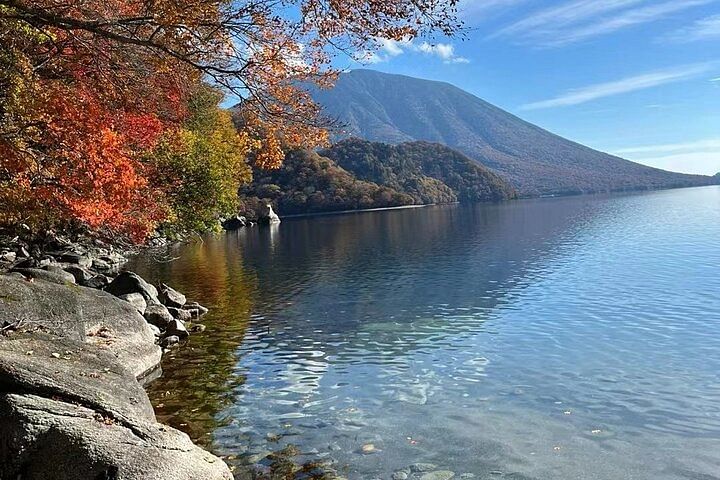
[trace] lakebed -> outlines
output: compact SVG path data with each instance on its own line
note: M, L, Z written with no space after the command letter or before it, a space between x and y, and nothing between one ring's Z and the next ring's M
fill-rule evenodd
M451 206L292 220L265 229L249 228L170 249L167 263L137 256L128 266L150 280L166 282L210 307L205 331L165 357L165 375L148 386L158 419L188 433L194 440L224 458L241 478L289 473L305 477L326 469L347 478L457 477L643 479L716 478L720 465L719 358L716 353L720 332L720 187L706 187L639 194L526 200L499 205ZM412 470L415 464L435 465L426 471Z

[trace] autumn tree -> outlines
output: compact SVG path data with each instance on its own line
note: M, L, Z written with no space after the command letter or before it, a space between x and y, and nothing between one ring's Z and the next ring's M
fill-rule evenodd
M0 200L6 205L0 222L34 221L47 225L47 215L96 227L103 226L142 238L169 214L168 192L151 181L157 170L150 153L173 132L187 131L188 101L203 81L239 100L240 136L253 146L252 159L256 166L277 168L284 155L283 146L315 146L325 142L327 124L307 93L298 87L306 82L329 84L335 76L332 61L338 54L363 55L379 38L408 39L429 32L455 33L459 27L454 17L457 0L187 0L0 0Z

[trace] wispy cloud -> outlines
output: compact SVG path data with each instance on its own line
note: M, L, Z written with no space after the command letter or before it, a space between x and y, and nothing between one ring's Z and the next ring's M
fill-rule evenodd
M581 104L598 99L655 87L666 84L692 79L706 73L718 63L716 62L706 62L681 66L670 69L647 73L610 82L596 84L570 90L554 98L526 104L520 107L523 110L533 110Z
M417 44L409 40L401 40L401 41L379 38L376 40L378 47L378 51L369 51L362 54L359 60L364 63L382 63L390 60L409 51L437 57L447 64L463 64L470 63L470 60L456 54L454 45L449 43L440 43L432 44L425 41Z
M628 157L641 163L669 170L682 172L712 175L720 171L720 136L687 142L671 143L630 147L618 149L612 152L619 156Z
M689 142L651 145L624 148L616 150L614 153L621 154L655 153L653 154L665 153L682 152L712 149L717 149L716 151L720 156L720 137L716 137Z
M610 0L603 2L592 0L577 0L562 5L537 11L525 18L503 28L490 36L490 38L515 34L523 36L533 36L550 34L550 29L554 30L559 27L579 23L603 14L639 3L643 0Z
M458 7L458 15L460 19L466 22L472 22L492 16L502 10L528 2L530 0L461 0Z
M647 0L574 0L568 3L547 9L541 10L494 33L488 38L505 37L512 37L519 41L541 47L557 47L581 41L593 37L609 34L628 27L654 22L681 11L709 3L715 0L667 0L653 4L648 4Z
M665 39L681 43L697 41L715 39L720 38L720 14L703 18L698 20L688 27L682 28L668 35Z

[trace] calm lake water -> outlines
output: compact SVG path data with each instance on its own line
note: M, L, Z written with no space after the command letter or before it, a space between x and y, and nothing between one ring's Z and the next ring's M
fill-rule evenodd
M288 220L276 228L252 228L171 249L163 264L145 256L129 266L150 279L167 282L212 309L203 320L208 329L165 357L164 376L148 387L160 419L186 432L236 466L239 479L272 472L279 476L289 465L266 453L283 449L298 463L324 461L347 479L389 479L393 472L418 462L434 463L438 470L476 474L476 478L551 479L720 479L720 186L619 196L594 196L518 201L501 205L452 206Z

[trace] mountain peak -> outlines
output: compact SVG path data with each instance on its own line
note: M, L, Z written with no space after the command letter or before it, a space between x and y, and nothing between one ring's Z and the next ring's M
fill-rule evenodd
M525 121L451 84L366 69L360 69L341 74L333 90L312 90L315 100L324 106L326 113L346 124L347 135L392 144L421 140L443 144L458 150L507 179L525 196L634 190L703 185L715 182L712 177L678 174L637 164L590 148L563 138Z

